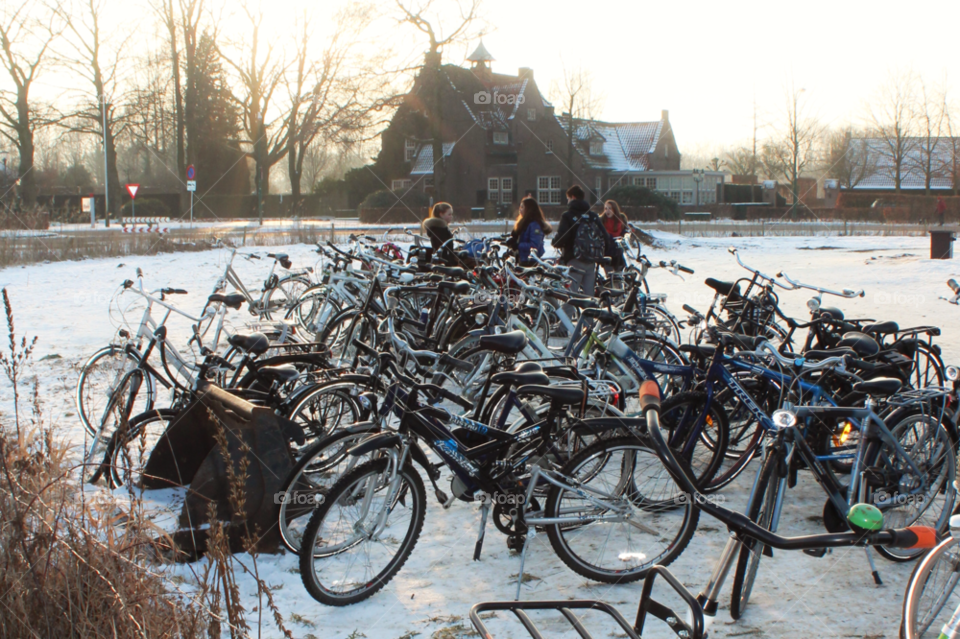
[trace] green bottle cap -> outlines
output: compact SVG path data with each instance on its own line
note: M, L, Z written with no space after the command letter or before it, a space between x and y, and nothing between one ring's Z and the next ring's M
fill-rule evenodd
M847 520L852 526L863 530L874 531L883 529L883 515L877 507L871 504L862 503L858 503L851 508L847 515Z

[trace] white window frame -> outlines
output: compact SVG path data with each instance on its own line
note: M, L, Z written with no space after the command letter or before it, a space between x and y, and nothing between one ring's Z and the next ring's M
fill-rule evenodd
M596 192L595 194L599 202L602 197L603 190L602 187L602 176L596 176L595 181L595 188Z
M417 144L414 140L406 139L404 145L405 161L409 162L414 160L416 156Z
M432 175L428 175L424 177L423 182L424 190L433 188L435 187L434 176Z
M561 204L561 180L560 176L538 176L537 181L537 198L540 204Z
M598 155L602 155L603 151L602 149L603 145L602 141L591 141L589 144L589 154L594 156Z
M620 175L619 176L611 175L609 178L609 188L612 189L618 186L624 186L629 184L629 180L626 176Z
M682 193L682 198L681 203L686 204L694 204L694 192L689 190L684 190Z
M502 177L500 180L500 203L505 204L510 204L513 200L513 178L509 177Z
M654 192L657 188L657 177L646 177L645 187Z
M527 111L527 120L530 121L535 121L537 113L535 108L528 108Z
M500 182L499 178L495 177L488 178L487 195L487 199L495 203L499 203L499 193L500 189L499 186Z
M408 189L412 187L413 183L412 179L393 179L391 183L391 191L394 191L402 189Z
M493 131L493 144L500 145L505 145L509 144L509 136L508 132L498 131Z
M668 197L679 203L680 199L680 191L670 191Z
M546 141L547 154L548 153L553 153L554 148L554 144L552 139Z

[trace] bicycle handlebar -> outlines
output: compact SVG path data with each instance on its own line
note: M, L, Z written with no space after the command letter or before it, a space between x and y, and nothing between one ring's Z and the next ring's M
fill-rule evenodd
M865 296L865 290L855 291L849 289L845 289L841 292L799 282L791 279L785 272L781 271L777 273L777 277L781 277L792 285L792 289L786 290L806 289L816 291L822 294L824 293L848 299Z

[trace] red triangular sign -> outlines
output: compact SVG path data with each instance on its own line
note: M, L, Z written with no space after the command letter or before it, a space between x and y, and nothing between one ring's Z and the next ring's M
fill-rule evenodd
M135 199L137 193L140 185L138 184L127 184L125 186L127 190L130 195L131 199Z

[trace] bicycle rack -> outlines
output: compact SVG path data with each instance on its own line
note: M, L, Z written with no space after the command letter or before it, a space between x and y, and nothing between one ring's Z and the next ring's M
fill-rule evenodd
M680 639L701 639L704 635L704 624L702 608L695 598L664 566L653 566L645 577L635 625L631 626L616 608L602 601L594 600L499 601L478 603L470 610L470 618L473 625L483 639L494 639L493 635L489 632L480 616L483 612L502 611L512 612L533 639L543 639L544 636L525 612L537 610L553 610L562 614L582 639L594 639L573 610L597 610L610 616L619 626L629 639L642 639L641 634L648 614L662 620ZM692 624L687 623L671 609L651 598L652 587L657 576L661 576L683 599L692 614Z

